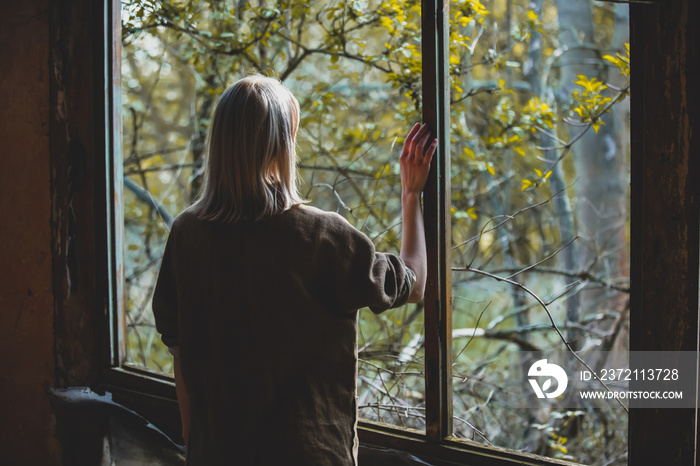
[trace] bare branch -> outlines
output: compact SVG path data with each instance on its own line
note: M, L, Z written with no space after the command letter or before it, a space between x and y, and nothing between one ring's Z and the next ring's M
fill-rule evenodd
M454 268L452 270L472 272L486 276L495 279L495 280L508 283L519 288L536 300L545 311L551 323L551 327L556 333L569 351L584 367L592 373L595 372L573 349L560 330L555 321L551 312L548 307L539 297L539 296L522 284L506 278L483 271L469 267L465 267L463 268ZM612 393L612 390L602 380L597 379L600 384L609 392ZM616 400L629 414L629 409L617 397Z
M126 176L123 178L124 186L132 192L140 200L156 210L169 230L173 222L173 218L167 211L163 205L153 198L150 192L140 186L135 182Z

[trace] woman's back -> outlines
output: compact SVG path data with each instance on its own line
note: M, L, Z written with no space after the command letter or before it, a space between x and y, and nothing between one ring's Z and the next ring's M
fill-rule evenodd
M189 464L225 464L234 456L243 464L354 464L356 410L357 308L369 305L377 312L403 304L410 294L411 282L402 261L395 255L375 253L372 242L338 215L303 206L298 206L256 222L223 223L200 220L190 212L181 213L172 228L162 265L153 306L159 330L168 346L179 346L182 374L190 401Z
M376 253L372 242L338 215L303 206L296 184L296 135L300 118L298 101L279 81L256 74L235 83L224 92L214 114L209 135L204 189L199 200L176 219L169 236L153 298L153 312L164 343L173 350L176 388L190 465L255 464L356 465L357 308L368 306L376 312L423 299L427 268L420 197L438 141L425 148L430 136L428 126L415 125L406 138L399 161L401 168L402 237L401 256Z

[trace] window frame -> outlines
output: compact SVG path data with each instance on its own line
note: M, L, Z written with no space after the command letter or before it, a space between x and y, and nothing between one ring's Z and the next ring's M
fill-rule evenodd
M112 393L113 399L133 409L154 422L173 439L179 439L181 435L179 412L174 382L172 378L126 365L126 326L124 300L125 267L124 252L123 183L121 95L121 58L122 53L121 34L121 1L104 0L104 23L105 89L107 106L105 110L105 125L107 146L105 167L106 231L107 256L106 291L105 301L107 306L102 331L105 343L103 347L103 366L98 390Z
M404 450L446 464L457 462L480 465L537 464L572 464L552 459L452 438L451 309L449 118L449 77L446 58L449 48L449 1L422 0L424 119L431 125L440 141L437 156L424 196L430 274L426 291L426 434L380 423L361 420L358 429L362 443ZM123 246L121 133L121 64L120 2L105 0L102 4L104 25L101 37L104 47L100 80L104 80L105 175L105 189L95 195L106 199L105 205L95 207L99 223L97 243L103 238L108 250L97 252L98 273L104 285L100 290L104 316L100 324L103 343L100 348L102 366L96 385L98 389L112 392L114 399L138 411L158 425L173 438L179 438L180 425L173 379L124 365L125 329L123 294L124 273ZM647 343L642 336L654 330L658 322L648 318L654 312L651 305L642 306L648 295L643 284L654 279L640 258L653 252L659 233L651 228L654 218L647 209L664 187L643 175L650 161L659 159L649 142L664 141L663 135L654 139L645 133L654 123L654 111L665 107L653 86L664 79L654 73L654 58L673 41L670 33L664 37L665 42L654 43L654 38L665 33L659 29L652 38L648 32L663 12L666 21L683 13L683 5L670 6L661 0L653 0L644 4L630 4L630 31L635 77L641 91L632 94L632 106L636 109L631 130L632 150L632 254L631 276L635 285L631 289L632 308L642 310L631 314L631 350L698 349L697 295L690 311L690 323L687 314L679 310L663 317L665 322L683 319L688 325L688 334L697 337L679 344L662 335L659 341ZM667 431L666 448L690 449L692 455L698 435L698 409L666 412L630 412L629 457L646 456L653 443L648 440ZM677 209L688 214L692 237L677 250L692 253L691 262L697 265L698 248L691 245L697 238L697 204L692 204L693 211ZM668 429L663 425L686 426L696 426L691 438L670 435L678 429ZM697 163L689 166L688 173L698 178L700 170ZM669 173L665 182L672 182L683 175ZM697 281L698 273L696 269L686 282ZM654 109L645 108L652 100L655 104ZM679 156L674 161L690 164ZM667 68L666 73L670 75L675 71ZM657 422L661 415L665 423Z

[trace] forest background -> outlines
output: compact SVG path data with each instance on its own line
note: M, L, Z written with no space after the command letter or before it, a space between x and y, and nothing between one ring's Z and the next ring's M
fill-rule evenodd
M625 354L628 348L629 154L629 62L627 5L580 0L459 0L450 2L450 124L453 297L454 437L590 464L626 464L627 412L616 404L591 403L576 410L549 404L515 409L513 386L527 386L527 369L537 355L573 350L595 368L608 363L599 354ZM398 156L406 131L421 115L420 1L347 1L131 0L122 2L122 88L127 351L126 363L166 374L172 372L172 359L156 333L149 303L171 219L195 200L201 186L207 129L219 95L235 80L258 71L281 78L299 99L302 113L298 143L301 192L314 206L339 212L374 241L379 251L399 252L400 192ZM364 309L360 314L358 395L361 418L419 430L425 429L423 329L422 305L410 305L376 316Z

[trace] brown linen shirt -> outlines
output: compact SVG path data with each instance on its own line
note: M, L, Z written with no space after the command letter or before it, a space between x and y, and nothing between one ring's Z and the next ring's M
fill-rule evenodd
M357 464L356 403L357 349L357 309L368 306L376 313L406 303L412 285L403 261L396 255L377 253L371 241L340 216L302 205L260 221L232 224L201 221L187 210L176 219L169 235L153 299L153 310L158 330L166 346L179 346L182 375L189 396L191 417L188 462L189 466L229 464L244 465L353 465Z

